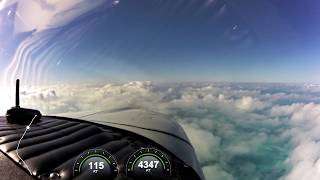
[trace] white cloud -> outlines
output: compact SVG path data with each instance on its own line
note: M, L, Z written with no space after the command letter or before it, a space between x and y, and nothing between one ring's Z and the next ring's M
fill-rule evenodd
M290 173L286 176L285 180L318 180L320 177L320 148L320 144L316 142L312 141L308 141L310 142L303 142L296 147L292 153L289 160L290 162L293 166L293 168Z
M211 161L218 157L219 156L220 144L221 139L219 137L215 137L212 133L201 129L195 124L181 124L190 139L191 143L196 147L196 152L198 155L199 160L203 163L209 160Z
M219 180L234 180L235 178L231 175L226 172L220 167L218 165L214 165L212 166L205 166L203 169L203 170L205 174L206 179L208 180L212 179Z
M236 101L236 106L240 109L246 111L260 110L266 107L266 105L262 102L260 100L253 98L249 96L250 97L246 96L245 96L240 99Z
M287 161L293 166L291 172L284 179L291 180L311 180L320 179L320 114L320 105L312 103L304 104L299 104L295 104L284 106L280 106L274 107L272 113L275 114L285 115L289 116L290 123L292 128L288 133L292 136L292 141L295 145L294 149L291 153Z
M303 106L303 104L293 104L289 105L285 105L283 106L275 105L275 106L271 108L271 115L274 116L288 116L293 114L291 113L293 113Z

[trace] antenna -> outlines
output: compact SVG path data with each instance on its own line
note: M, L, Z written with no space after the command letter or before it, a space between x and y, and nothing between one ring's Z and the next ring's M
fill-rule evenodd
M39 122L42 116L40 111L32 109L21 108L20 105L20 90L19 92L20 85L20 81L18 78L16 81L16 91L15 106L8 110L6 114L7 122L13 124L27 124L31 121L30 125L29 126L33 123L35 123Z
M20 85L20 81L18 78L16 81L16 107L19 108L20 106L20 93L19 89Z

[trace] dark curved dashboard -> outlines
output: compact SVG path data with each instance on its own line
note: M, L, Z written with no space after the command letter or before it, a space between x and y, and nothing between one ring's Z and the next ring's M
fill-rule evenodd
M15 124L9 124L4 117L0 117L0 149L5 156L10 159L17 165L9 170L19 172L23 170L28 174L28 168L32 173L32 178L39 179L60 179L64 180L73 179L87 179L98 172L99 168L98 164L88 164L90 161L80 161L87 158L86 154L108 154L105 162L114 159L115 164L112 168L112 163L108 164L113 172L112 179L121 180L146 179L173 180L195 180L200 179L194 170L185 164L171 153L160 145L144 137L131 132L111 127L74 119L64 118L42 117L41 122L32 125L21 142L18 152L21 157L27 165L22 162L17 155L16 149L20 139L25 130L26 126ZM87 168L82 168L84 172L75 172L77 163L87 163ZM138 172L128 172L131 168L133 171L140 166L143 171ZM149 177L145 173L146 171L153 172ZM157 167L161 167L160 171L153 171ZM151 160L156 163L160 159L160 163L150 164ZM93 171L88 171L88 167L93 167ZM136 168L129 167L132 162ZM148 156L149 151L156 153ZM97 155L88 156L89 158L95 156L96 160ZM149 164L142 164L148 160ZM107 163L102 167L106 167ZM14 177L9 178L14 180Z

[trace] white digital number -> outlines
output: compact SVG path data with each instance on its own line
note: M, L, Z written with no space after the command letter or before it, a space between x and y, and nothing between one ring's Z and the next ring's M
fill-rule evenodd
M146 169L150 168L151 169L155 168L156 169L158 167L159 161L149 161L151 162L147 161L140 161L138 165L139 168Z
M104 162L93 162L95 163L91 162L89 164L91 170L94 169L100 169L100 170L104 169Z

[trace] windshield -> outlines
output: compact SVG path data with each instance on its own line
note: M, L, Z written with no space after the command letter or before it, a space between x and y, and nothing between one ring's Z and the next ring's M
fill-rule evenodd
M111 112L115 109L130 108L147 110L169 115L183 127L194 147L207 180L233 180L278 179L295 180L320 178L319 168L320 90L319 58L320 54L320 3L315 0L300 1L296 0L247 0L243 1L225 0L77 0L0 0L0 111L3 116L7 109L14 105L14 87L15 79L21 79L21 106L37 109L45 115L53 115L89 119L92 114L103 114Z

